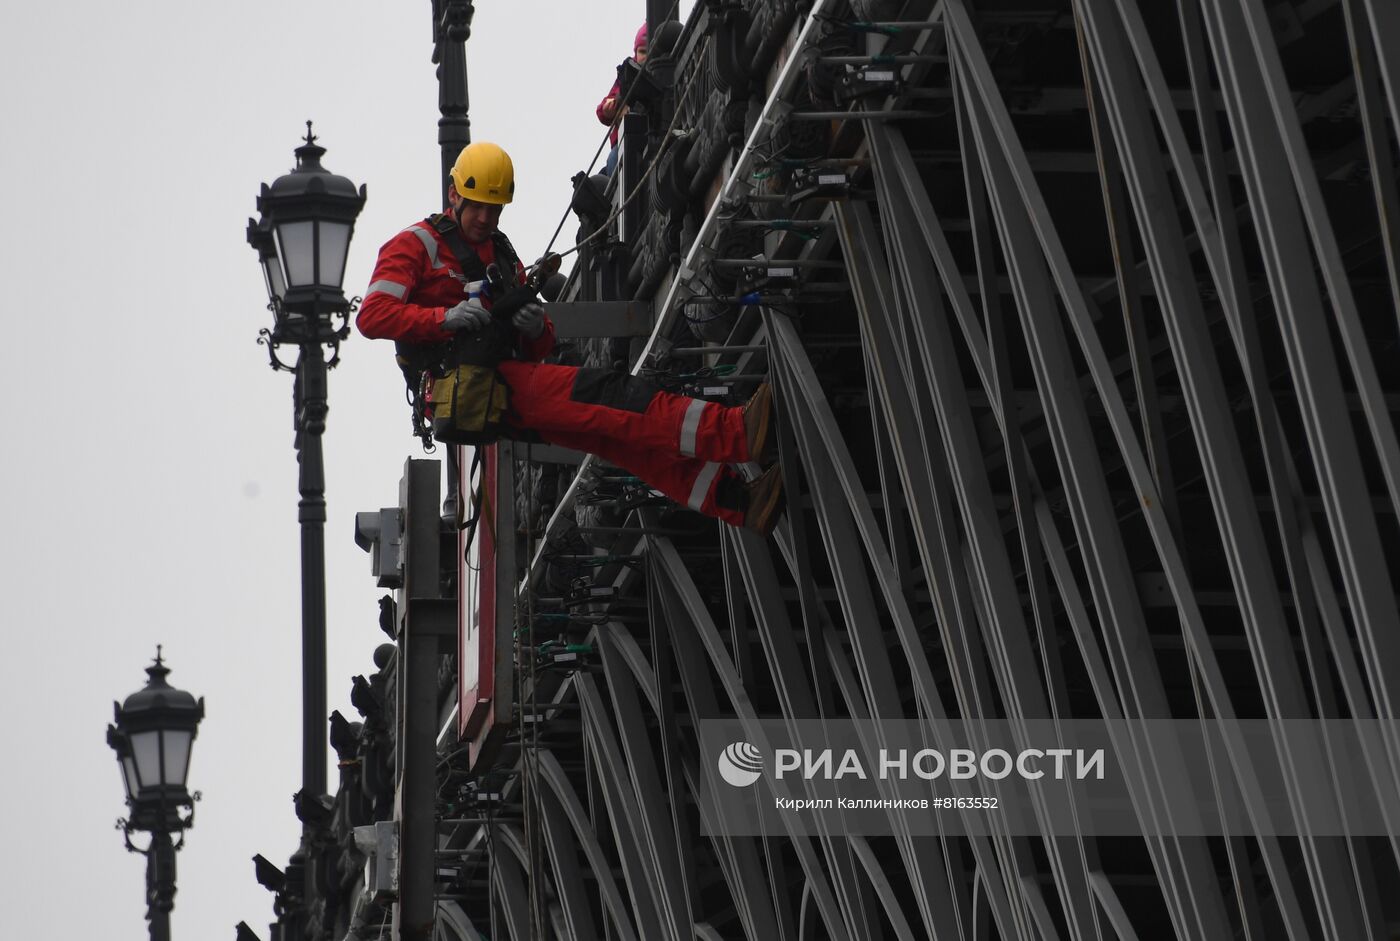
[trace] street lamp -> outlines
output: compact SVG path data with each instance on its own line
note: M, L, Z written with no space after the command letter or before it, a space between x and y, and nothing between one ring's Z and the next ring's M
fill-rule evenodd
M309 120L304 143L295 150L296 167L270 185L263 184L256 204L261 218L248 220L246 235L249 244L257 251L274 319L273 327L259 332L269 348L274 369L295 370L278 361L275 350L279 344L330 345L338 352L339 342L348 335L348 318L359 302L346 300L342 287L345 263L354 223L366 200L366 187L357 188L349 179L329 172L319 163L326 150L316 144Z
M147 856L147 918L152 941L170 941L169 917L175 892L175 853L184 843L184 831L192 826L198 793L191 795L186 786L192 744L205 711L202 697L197 701L190 693L171 687L164 678L171 672L163 663L158 645L155 663L146 669L149 678L145 687L114 706L115 724L109 725L106 739L118 758L130 814L118 821L128 850ZM144 849L131 840L132 831L146 831L152 836ZM179 833L179 843L172 843L171 833Z
M309 120L304 143L295 149L296 167L270 185L263 184L257 203L261 218L248 220L247 241L258 253L274 323L260 331L260 343L267 344L272 368L294 372L294 415L299 465L299 516L302 532L303 723L303 790L320 795L326 791L326 720L324 538L325 506L321 439L328 409L326 371L338 362L340 342L348 336L350 315L357 309L358 299L346 300L341 284L354 223L365 202L366 189L324 169L320 161L326 150L316 144ZM298 347L297 365L289 367L277 357L277 347L284 344ZM322 345L332 348L329 361L323 358Z
M309 120L304 143L295 149L296 167L270 185L263 184L257 203L260 219L248 219L247 240L258 253L274 326L260 330L259 343L267 344L272 368L294 372L293 397L300 498L303 692L303 763L301 796L317 798L326 792L327 723L324 528L326 518L322 439L327 411L327 370L338 363L340 343L349 335L349 321L360 299L346 300L342 287L345 263L355 221L364 204L367 190L323 168L320 161L326 150L316 144ZM286 870L286 894L301 901L283 919L285 937L301 937L315 886L322 884L326 833L303 816L302 839ZM290 368L278 358L277 347L285 344L298 348L297 364ZM331 348L328 361L321 347Z

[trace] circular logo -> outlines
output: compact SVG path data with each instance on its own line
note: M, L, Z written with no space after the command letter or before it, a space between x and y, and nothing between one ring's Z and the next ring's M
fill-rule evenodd
M761 751L755 746L746 742L736 742L725 748L718 759L718 769L723 779L733 787L748 787L759 779L763 768Z

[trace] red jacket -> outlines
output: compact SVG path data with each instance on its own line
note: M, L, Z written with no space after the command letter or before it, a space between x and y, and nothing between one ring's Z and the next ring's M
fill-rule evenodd
M448 341L453 334L442 326L447 309L466 299L465 282L460 264L445 240L426 222L420 221L392 237L381 249L356 320L357 329L368 338L384 338L416 343L438 343ZM526 360L539 361L555 346L555 329L546 314L544 330L536 340L520 339L520 350ZM495 245L489 240L472 246L485 266L495 261ZM517 262L514 281L523 283L524 268ZM483 299L484 306L490 307L490 300Z
M614 147L618 144L619 128L603 114L606 103L609 98L618 99L620 95L620 80L615 80L609 93L597 106L595 113L601 123L605 125L612 125L610 132L610 144Z

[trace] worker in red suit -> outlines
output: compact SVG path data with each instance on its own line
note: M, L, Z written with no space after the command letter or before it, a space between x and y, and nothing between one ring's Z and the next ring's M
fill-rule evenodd
M737 526L769 533L781 512L781 475L775 465L747 484L727 465L767 459L771 444L771 391L765 383L743 407L728 407L663 391L647 380L613 371L542 363L555 344L554 327L542 304L528 303L512 314L516 346L495 368L509 395L505 436L517 440L538 440L590 453L627 471L682 505ZM503 208L512 201L515 187L512 161L503 149L485 141L466 146L453 166L448 191L449 211L410 225L382 246L355 325L365 337L395 339L407 371L441 361L455 333L485 331L492 320L488 273L493 265L515 285L523 283L524 269L510 242L497 228Z

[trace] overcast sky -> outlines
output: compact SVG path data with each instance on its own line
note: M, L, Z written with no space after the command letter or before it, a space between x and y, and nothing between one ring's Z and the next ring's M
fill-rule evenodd
M300 784L299 544L290 376L272 373L255 336L270 316L255 256L243 238L260 184L288 171L306 119L313 118L328 168L369 187L346 269L346 294L364 293L378 245L439 206L436 90L429 1L303 0L204 4L75 2L6 4L0 14L0 261L7 326L0 380L4 441L0 480L7 501L0 582L6 597L0 811L4 818L5 937L145 939L143 859L126 853L112 823L125 811L116 763L103 738L113 702L140 688L157 643L164 643L172 683L207 700L189 782L205 795L179 864L174 938L230 939L243 919L266 940L272 897L252 879L255 852L284 866L300 834L290 797ZM527 258L540 253L567 203L570 176L585 165L604 132L593 113L644 14L643 1L479 0L468 53L474 139L495 139L513 155L519 187L501 225ZM353 513L394 504L405 458L419 456L390 344L352 336L332 374L326 438L329 706L357 719L348 699L350 677L372 671L371 652L382 641L369 557L352 544ZM571 217L560 240L568 246L577 224Z

